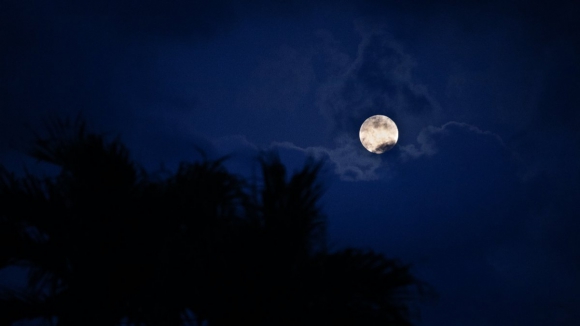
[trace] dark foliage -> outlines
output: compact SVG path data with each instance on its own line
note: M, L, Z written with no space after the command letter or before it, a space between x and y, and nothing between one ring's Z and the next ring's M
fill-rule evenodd
M310 161L298 172L288 176L284 166L275 154L261 156L262 182L253 184L228 172L219 160L182 164L176 173L163 179L149 177L130 157L127 149L118 139L108 140L102 135L88 132L83 121L67 122L57 121L52 124L47 136L39 136L32 154L36 159L61 167L58 176L49 178L30 175L18 179L3 168L0 175L0 267L20 266L29 272L28 288L24 289L0 289L0 324L5 326L24 319L44 319L47 323L61 326L94 325L194 325L205 320L212 326L237 325L410 325L416 300L425 297L425 286L411 275L407 266L375 252L352 249L330 252L325 247L325 219L317 204L323 190L317 178L322 164Z

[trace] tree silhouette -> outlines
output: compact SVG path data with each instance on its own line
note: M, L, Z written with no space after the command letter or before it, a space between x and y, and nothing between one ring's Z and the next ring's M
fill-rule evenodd
M57 121L51 124L46 135L37 137L32 156L41 161L58 166L60 171L56 177L40 177L28 174L20 178L2 168L0 174L0 267L20 266L29 272L27 289L0 288L0 325L10 325L15 321L39 318L56 325L195 325L205 321L211 326L262 325L411 325L416 301L428 295L427 287L409 273L409 266L375 252L352 249L330 251L326 248L325 219L317 202L324 191L317 177L322 166L319 162L310 161L301 169L290 176L276 154L265 154L259 159L263 176L260 182L251 182L228 172L223 165L223 160L182 163L176 172L164 178L156 178L130 159L128 150L118 139L108 140L102 135L87 131L84 121Z

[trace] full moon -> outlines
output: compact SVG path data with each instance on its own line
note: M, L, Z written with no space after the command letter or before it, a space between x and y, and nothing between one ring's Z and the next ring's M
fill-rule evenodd
M389 117L382 115L375 115L366 119L361 126L359 133L359 137L362 144L367 150L373 153L380 154L393 148L397 142L398 138L398 129L395 123Z

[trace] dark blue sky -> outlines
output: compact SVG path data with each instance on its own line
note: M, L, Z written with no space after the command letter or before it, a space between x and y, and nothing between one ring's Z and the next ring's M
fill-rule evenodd
M580 154L580 7L572 1L488 1L473 5L458 1L376 1L287 1L283 5L262 1L112 1L38 1L0 0L0 158L11 169L18 169L24 161L31 170L43 169L22 157L33 131L47 116L82 113L96 130L120 135L140 161L153 170L163 162L171 169L180 161L200 158L196 148L202 148L212 157L235 153L228 165L237 172L251 173L253 157L262 149L277 149L292 168L298 167L308 154L327 161L326 183L328 190L322 203L329 220L330 240L336 248L352 245L376 249L413 264L415 273L434 286L441 296L438 302L424 307L422 325L578 325L580 321L580 207L580 175L578 165ZM384 113L398 124L400 136L396 148L382 155L368 153L359 142L357 132L365 118Z

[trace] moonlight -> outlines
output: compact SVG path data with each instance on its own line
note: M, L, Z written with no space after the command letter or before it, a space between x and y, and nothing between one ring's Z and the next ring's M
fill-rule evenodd
M362 125L359 132L360 141L365 148L372 153L381 154L393 148L397 142L398 138L398 129L396 125L389 117L382 115L374 115L365 120Z

